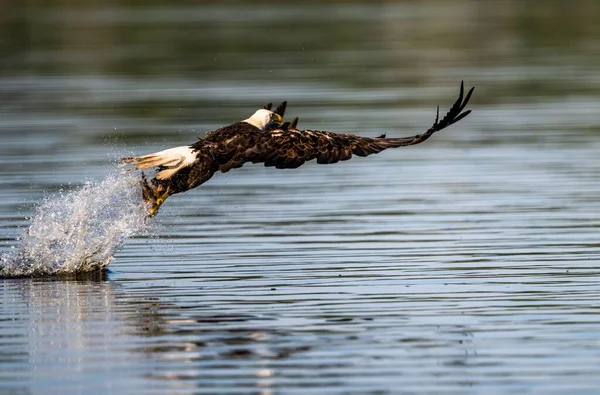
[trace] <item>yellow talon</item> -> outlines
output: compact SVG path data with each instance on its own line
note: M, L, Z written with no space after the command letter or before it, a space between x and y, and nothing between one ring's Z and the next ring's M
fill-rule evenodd
M160 185L156 188L151 185L144 176L142 176L141 185L142 191L142 195L143 199L150 207L148 211L150 217L154 216L158 211L160 207L171 193L169 186L163 193L159 195L159 191L163 189Z
M164 202L170 194L169 190L168 189L165 193L158 197L152 202L152 206L149 210L149 216L154 216L158 211L160 207Z

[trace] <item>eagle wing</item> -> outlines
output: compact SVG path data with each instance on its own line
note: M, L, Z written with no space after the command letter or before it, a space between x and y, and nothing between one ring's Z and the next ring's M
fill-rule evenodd
M286 109L287 103L287 101L284 101L276 107L276 108L273 112L279 115L283 118ZM269 103L262 108L270 111L272 108L273 103Z
M439 106L434 124L423 134L403 138L363 137L351 134L341 134L316 130L299 130L295 128L296 121L284 128L264 132L248 145L240 144L234 161L236 165L224 167L232 168L241 166L243 162L261 163L278 168L296 168L308 161L315 159L321 164L327 164L350 159L352 155L365 156L378 153L386 149L418 144L423 142L436 132L440 131L468 116L471 111L463 111L471 97L474 88L470 89L464 97L464 85L461 81L460 93L457 100L445 116L439 121Z

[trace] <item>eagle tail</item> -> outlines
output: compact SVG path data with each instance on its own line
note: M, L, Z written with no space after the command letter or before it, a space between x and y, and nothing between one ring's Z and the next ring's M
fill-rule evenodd
M137 157L126 157L121 159L118 165L120 167L129 165L133 165L134 167L130 169L124 170L124 172L128 172L137 170L141 170L161 166L165 166L169 167L175 165L176 165L180 162L180 158L176 158L161 156L156 153Z
M162 169L156 175L157 179L167 179L171 177L182 168L193 164L195 159L194 149L186 146L169 149L137 157L126 157L121 159L118 165L119 167L130 166L134 167L124 170L123 173L128 173L133 171L142 170L158 167Z

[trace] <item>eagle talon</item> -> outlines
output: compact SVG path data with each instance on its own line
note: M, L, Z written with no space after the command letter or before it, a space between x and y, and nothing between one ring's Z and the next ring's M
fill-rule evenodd
M160 205L153 205L149 210L148 217L153 217L158 212L159 206Z
M149 210L149 216L154 216L158 211L160 207L164 202L170 195L170 192L168 188L166 192L165 192L161 195L157 197L156 198L152 204L152 206Z
M149 184L144 174L142 173L141 181L140 182L142 191L142 195L143 199L146 203L149 203L154 200L154 191L152 187Z
M160 207L168 197L171 193L169 188L163 192L161 186L155 187L148 181L144 175L142 175L141 186L142 192L142 196L144 201L148 207L148 217L154 216L158 211Z
M142 191L142 197L144 201L149 208L148 209L149 214L148 217L152 217L157 213L159 208L166 198L166 194L162 196L157 196L157 190L147 179L142 172L142 178L140 182L141 187Z

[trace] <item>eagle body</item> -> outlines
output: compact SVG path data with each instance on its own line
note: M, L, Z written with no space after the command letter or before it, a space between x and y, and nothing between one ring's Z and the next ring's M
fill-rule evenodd
M245 122L238 122L231 125L209 132L195 143L188 146L179 147L159 152L154 155L164 158L176 155L180 158L176 163L178 167L174 168L164 167L161 171L160 166L154 181L157 187L165 190L170 187L171 194L183 192L196 187L209 180L215 172L220 171L224 173L234 168L241 167L245 162L244 158L240 151L240 147L249 145L258 140L263 130Z
M209 132L195 144L173 148L137 157L127 157L121 159L119 166L131 165L134 167L124 172L156 168L156 173L154 179L148 182L142 172L142 192L144 200L150 204L149 214L154 215L160 206L168 196L196 187L209 179L219 168L214 156L216 147L224 147L238 136L257 133L277 128L283 124L283 116L288 102L283 102L275 110L271 112L271 103L255 112L252 116L242 121Z
M265 130L254 127L243 122L241 122L226 128L221 128L206 134L204 138L200 138L196 143L189 145L191 149L197 152L202 152L211 156L215 162L218 170L226 172L234 168L241 167L244 162L238 164L236 159L240 158L243 153L241 147L251 146Z
M142 182L142 190L144 198L150 205L149 214L154 215L167 197L196 187L207 181L218 171L225 172L242 166L246 163L259 163L280 169L291 169L299 167L308 161L315 160L320 164L330 164L351 159L353 155L364 157L375 154L387 149L418 144L426 140L435 133L459 121L468 115L470 110L462 112L469 100L474 89L472 87L463 99L464 88L462 82L459 97L443 119L439 120L439 109L433 125L422 134L401 138L367 137L351 134L307 129L303 130L297 129L297 118L292 122L283 123L282 115L285 108L285 101L278 109L283 106L280 117L273 121L270 112L270 105L258 111L248 119L210 132L196 142L188 146L178 147L139 157L123 158L121 165L135 165L134 170L156 168L157 172L154 180L148 181L144 178Z

